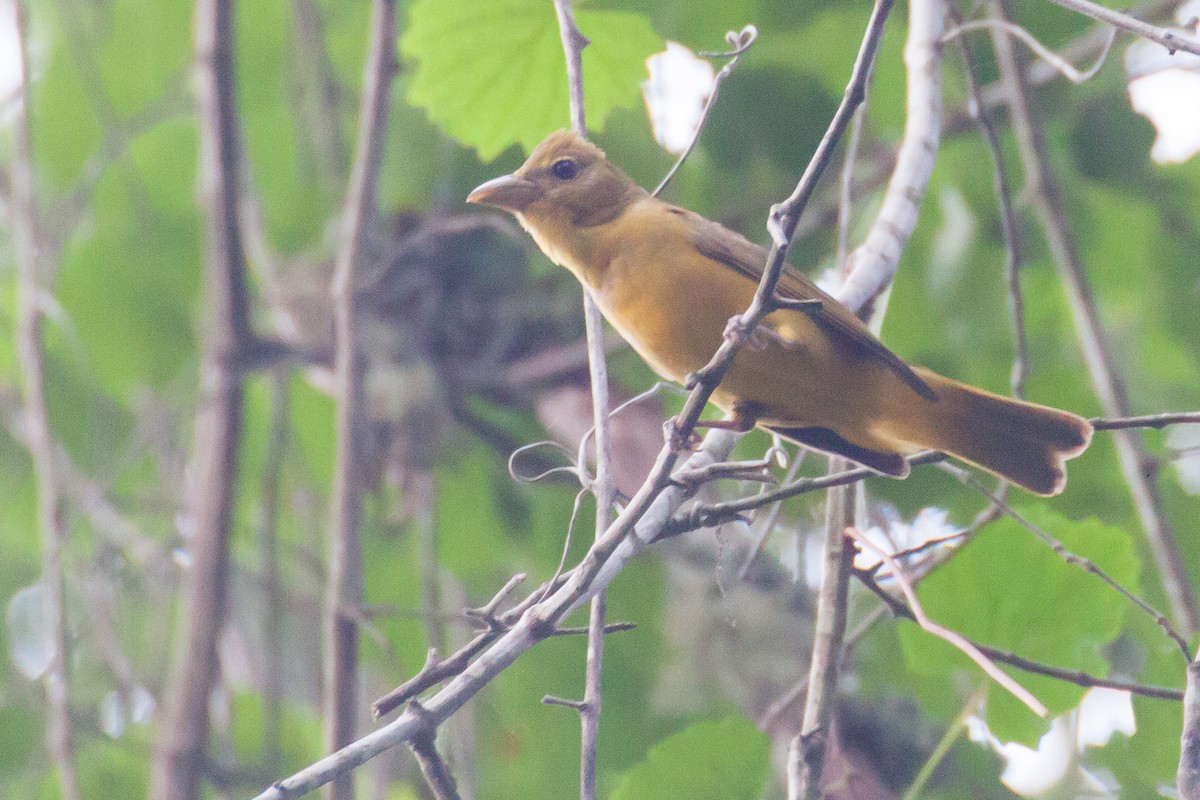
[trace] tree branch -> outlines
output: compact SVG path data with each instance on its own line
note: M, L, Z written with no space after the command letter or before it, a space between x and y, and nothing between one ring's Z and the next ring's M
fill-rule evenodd
M648 485L644 485L575 570L571 571L548 597L518 606L521 612L513 624L486 647L474 660L424 703L419 714L410 707L392 722L262 792L255 800L281 800L299 797L363 763L383 751L421 735L445 721L526 651L553 632L556 622L608 586L625 565L651 544L658 530L689 495L677 486L661 490L652 501L642 500L649 492ZM713 431L706 437L705 445L688 460L687 465L694 468L727 458L736 437L724 431ZM538 589L529 598L541 598L544 592Z
M939 144L942 100L941 45L944 9L942 0L917 0L909 5L909 30L905 50L907 75L906 118L904 133L896 164L878 216L865 240L851 255L851 271L837 294L837 298L857 313L865 308L890 285L905 246L916 226L920 208L933 168Z
M856 551L844 532L853 522L853 493L847 484L829 491L826 517L821 582L818 596L813 645L804 711L800 730L788 747L787 770L788 800L816 800L823 796L823 770L836 700L837 682L846 626L849 579ZM836 474L847 466L845 459L830 457L830 475Z
M596 503L594 538L599 541L609 524L615 493L611 470L612 454L609 419L609 394L604 342L603 320L599 308L587 287L582 288L589 365L596 455L596 471L590 488ZM598 592L593 599L589 613L584 700L580 707L581 737L580 800L595 800L597 743L602 702L601 684L606 606L604 592ZM580 136L587 137L582 66L582 51L590 42L575 25L571 0L554 0L567 69L572 127Z
M197 0L195 43L197 68L196 87L200 134L199 178L206 229L205 287L208 310L201 350L200 402L194 435L194 531L189 547L193 560L185 578L184 621L178 631L178 645L165 703L161 741L152 772L151 797L160 800L197 800L207 756L210 695L218 676L217 640L227 612L229 585L229 543L240 455L240 439L243 422L243 362L252 345L244 247L239 221L240 137L236 103L231 0Z
M1186 686L1183 698L1183 727L1181 739L1181 755L1177 772L1177 789L1180 800L1200 800L1200 653L1190 662L1186 672Z
M341 221L341 238L333 281L335 352L335 379L337 383L337 445L331 513L331 553L326 606L325 747L334 752L354 740L358 710L358 626L351 609L358 609L363 601L361 532L364 494L368 487L367 467L369 448L365 402L365 379L358 318L360 270L366 260L368 231L377 219L377 186L390 107L390 88L396 69L396 0L374 0L355 155ZM330 793L331 800L350 800L353 795L352 777L348 772L335 780Z
M1127 14L1084 0L1049 0L1054 4L1130 32L1162 45L1172 54L1180 50L1196 55L1200 55L1200 42L1181 35L1169 29L1151 25Z
M68 532L59 472L55 462L56 446L51 432L45 390L43 291L39 258L41 231L34 181L30 108L33 102L28 69L28 36L25 4L18 1L15 5L20 102L15 103L14 146L11 163L13 235L16 259L17 310L16 341L21 377L23 438L33 464L41 544L42 584L47 643L50 653L44 676L47 709L46 742L64 800L77 800L81 797L75 764L74 730L71 718L66 591L63 551L68 543Z

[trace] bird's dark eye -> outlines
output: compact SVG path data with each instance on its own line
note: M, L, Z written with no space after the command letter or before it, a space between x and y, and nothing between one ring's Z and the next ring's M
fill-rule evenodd
M569 158L562 158L555 162L551 167L551 172L555 178L565 181L571 180L577 175L579 168L576 162Z

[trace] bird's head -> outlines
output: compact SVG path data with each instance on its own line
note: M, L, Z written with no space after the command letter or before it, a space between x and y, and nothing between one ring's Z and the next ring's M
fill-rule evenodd
M491 205L514 213L526 226L544 230L565 226L585 228L603 224L614 219L643 192L633 181L608 162L603 151L573 131L563 130L550 135L537 146L523 165L513 173L490 180L473 190L467 198L468 202Z

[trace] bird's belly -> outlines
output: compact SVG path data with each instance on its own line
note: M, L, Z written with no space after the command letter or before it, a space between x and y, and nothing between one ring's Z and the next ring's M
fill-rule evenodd
M728 413L738 404L752 404L762 423L837 427L854 415L859 415L877 394L872 370L857 369L853 364L860 363L808 319L792 317L789 326L797 340L785 345L771 340L752 341L741 348L711 400ZM695 282L685 286L661 284L644 274L631 291L600 297L602 307L613 326L660 376L680 383L707 364L721 344L728 320L747 309L755 288L748 282L736 292L719 280Z

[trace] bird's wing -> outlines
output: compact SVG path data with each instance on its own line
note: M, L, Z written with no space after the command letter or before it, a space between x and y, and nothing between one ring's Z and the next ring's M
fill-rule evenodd
M785 264L775 290L780 297L795 300L821 300L821 305L805 311L816 323L846 339L861 352L885 365L918 393L933 401L937 396L927 383L918 376L909 365L887 348L856 315L838 301L823 291L804 274ZM768 251L732 230L685 209L671 207L671 212L684 215L688 220L694 246L705 256L730 268L756 283L760 281L767 261Z

